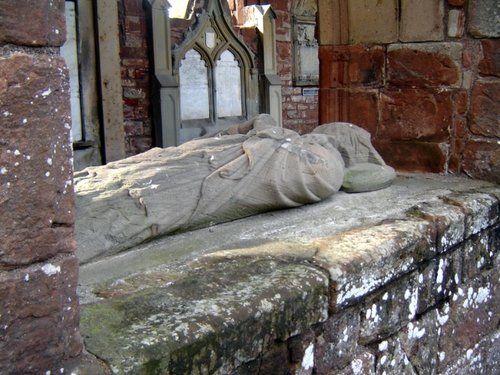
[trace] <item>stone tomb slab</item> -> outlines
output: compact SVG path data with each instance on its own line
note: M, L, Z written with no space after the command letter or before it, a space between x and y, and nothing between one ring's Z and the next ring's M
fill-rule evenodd
M400 174L390 188L368 193L350 194L341 192L320 203L255 216L190 232L164 237L117 255L84 265L80 268L81 330L87 351L104 360L114 373L238 373L238 369L263 355L267 346L275 340L286 340L324 322L330 314L358 302L384 285L412 271L444 250L442 238L446 237L446 249L469 235L463 223L473 223L477 229L498 224L498 206L499 186L490 183L456 177L428 174ZM475 194L482 204L473 205ZM302 365L308 365L304 358Z

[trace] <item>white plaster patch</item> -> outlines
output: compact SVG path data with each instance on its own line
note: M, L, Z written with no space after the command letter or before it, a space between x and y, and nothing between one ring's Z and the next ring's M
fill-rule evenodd
M314 345L312 342L306 349L303 357L301 365L303 369L307 371L308 370L314 367Z
M0 169L0 174L4 175L7 174L8 170L4 167L3 167L1 168Z
M47 158L47 164L50 166L52 166L53 163L52 158Z
M46 264L42 267L41 268L44 273L48 276L51 276L56 274L60 272L61 270L60 266L55 266L49 263L47 264Z

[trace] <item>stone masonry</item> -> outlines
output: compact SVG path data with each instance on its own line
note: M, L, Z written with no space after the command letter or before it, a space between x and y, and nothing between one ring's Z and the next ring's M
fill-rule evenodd
M79 332L79 305L76 291L78 272L78 261L74 255L73 224L74 220L69 107L69 90L67 70L58 48L65 40L64 4L63 0L15 1L0 0L0 106L1 110L0 161L0 374L36 374L60 371L62 361L78 355L82 348Z
M494 374L500 363L500 353L499 225L500 189L490 183L425 174L399 176L391 187L374 192L353 195L340 193L323 202L293 210L280 211L158 240L116 257L82 266L81 288L82 308L82 331L87 351L102 359L101 367L118 374L324 374ZM90 356L77 367L80 371L100 364Z
M359 124L371 132L375 144L388 164L399 170L462 173L473 177L499 182L500 171L499 102L500 98L499 27L500 8L495 0L421 0L417 1L389 0L374 2L365 0L335 1L319 0L320 24L320 123L335 121L349 121Z

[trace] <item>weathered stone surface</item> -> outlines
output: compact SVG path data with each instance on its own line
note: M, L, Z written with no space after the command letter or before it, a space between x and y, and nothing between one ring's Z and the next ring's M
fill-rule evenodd
M369 87L379 87L383 85L385 62L385 56L384 49L380 46L369 47L362 45L339 45L335 46L325 46L320 49L321 69L321 73L322 87L329 87L333 88L358 86Z
M474 234L480 233L478 232L497 223L499 219L499 203L497 198L490 194L470 192L468 193L458 193L452 194L444 198L447 203L455 205L461 208L465 214L465 238L467 238Z
M486 231L477 236L473 236L467 240L463 246L463 278L465 282L476 277L479 273L485 269L488 269L494 266L495 258L499 250L494 243L494 232Z
M485 374L483 375L494 374L497 372L500 365L500 333L497 329L497 331L481 339L481 341L473 347L466 350L461 356L442 372L444 375L467 374Z
M449 130L452 124L453 104L450 92L427 89L411 89L397 90L384 90L381 95L381 101L380 105L381 119L377 139L392 140L413 140L438 142L447 140L449 136ZM424 162L420 165L425 166ZM419 103L418 107L415 103Z
M450 249L464 240L465 228L465 212L460 208L452 204L443 204L442 200L438 201L421 203L411 208L408 212L409 215L413 217L418 217L433 222L437 231L437 250L442 253Z
M325 374L332 370L340 370L344 368L354 361L357 354L359 334L360 312L358 308L347 308L336 313L318 328L321 332L316 339L317 345L315 349L315 371L320 374Z
M439 41L444 39L444 2L432 0L408 1L401 1L400 35L399 36L400 40L406 42Z
M360 348L354 360L345 368L341 371L337 372L338 375L357 375L361 374L368 375L372 375L376 374L375 369L376 357L368 350L363 350Z
M500 183L500 147L497 140L486 141L482 140L471 140L465 144L463 160L463 168L465 173L472 178L488 180L493 182Z
M367 298L363 302L363 307L361 315L360 332L360 343L364 345L387 338L397 332L409 322L415 318L417 312L419 292L419 285L415 272L411 276L406 277L399 282L387 285L382 290Z
M64 43L66 36L64 5L64 0L40 0L35 2L28 0L11 1L7 0L0 0L0 42L31 46L59 46Z
M500 77L500 39L488 39L486 40L481 40L481 44L483 53L483 59L478 63L479 73L483 76L493 76Z
M322 100L325 105L325 110L319 113L321 123L328 123L336 121L347 121L358 125L367 130L372 134L376 134L378 124L379 110L379 95L377 90L370 90L366 91L353 89L323 89L321 96Z
M398 336L402 348L406 354L409 361L418 374L426 374L433 375L437 373L437 357L439 340L439 336L435 326L438 319L437 309L433 309L428 312L418 320L409 322L407 326L401 330Z
M32 56L21 53L0 56L0 101L2 124L2 133L0 143L0 222L0 264L10 266L30 263L47 259L61 252L70 252L74 251L73 232L73 189L71 177L71 162L72 148L70 140L69 97L66 71L64 61L59 56L39 55Z
M403 349L399 338L398 338L381 341L376 347L376 356L377 360L376 364L377 374L381 374L385 373L394 374L417 375L418 373L414 369L407 355Z
M398 9L397 2L394 0L379 2L375 2L368 0L351 0L348 4L349 26L349 40L350 44L355 44L388 43L397 41L398 37L398 16L397 18Z
M486 205L496 206L493 197L500 196L499 188L492 184L447 176L408 175L398 178L390 188L365 194L350 195L342 192L335 198L312 206L272 213L165 238L123 254L82 267L82 299L85 303L83 332L94 353L105 353L103 358L114 364L121 361L145 363L155 369L171 365L170 372L183 374L212 369L216 373L253 374L264 368L271 373L318 374L349 374L390 372L397 373L435 373L438 355L444 350L437 344L453 335L443 328L452 313L453 304L461 306L460 293L469 293L467 288L475 282L461 276L464 263L475 257L475 253L462 259L465 249L463 244L451 245L459 237L466 215L485 218ZM360 215L346 233L332 237L320 238L356 215ZM472 239L484 237L488 245L498 243L499 234L491 226ZM358 290L360 297L351 296L351 306L344 308L335 302ZM377 211L384 211L384 215L370 222L370 215ZM175 238L189 255L176 251ZM419 206L420 210L409 218L408 209ZM289 242L268 242L270 239L294 238ZM451 247L443 253L436 252L436 246ZM331 314L326 320L329 297ZM369 348L370 352L361 345L360 338ZM394 199L389 195L390 191L397 191ZM337 216L344 208L346 217ZM496 278L488 275L491 286ZM486 273L491 262L480 271ZM487 190L488 194L469 190ZM150 358L166 360L147 362ZM468 194L457 194L465 188ZM478 199L477 207L469 206ZM396 216L404 220L392 222ZM123 342L132 343L124 349ZM369 287L362 291L363 282ZM396 204L405 206L394 210Z
M412 141L382 141L374 140L374 145L388 164L399 171L426 172L441 173L446 171L447 155L447 144Z
M453 296L451 301L442 308L439 314L437 329L440 336L438 369L441 371L456 361L467 349L472 348L485 336L497 329L500 315L500 290L498 286L498 269L493 269L480 275L468 283L461 286Z
M474 85L471 96L471 122L470 129L472 133L489 137L493 137L500 138L500 128L499 124L500 118L500 109L498 105L500 101L500 81L487 82L479 81Z
M331 238L319 239L314 242L318 249L315 259L318 263L328 270L335 289L333 291L334 305L342 306L349 305L359 300L382 285L409 272L416 267L417 263L430 258L434 255L436 250L433 246L435 240L432 226L425 222L409 220L383 224L366 229L354 230Z
M448 25L447 36L454 38L460 38L464 35L465 29L465 13L461 10L453 9L448 12Z
M195 369L204 372L230 373L244 363L255 359L262 354L266 340L273 338L284 340L300 332L306 331L309 326L325 320L327 316L327 279L324 273L314 267L261 258L241 258L217 262L190 272L183 278L131 293L100 303L83 306L81 324L87 350L103 359L117 372L139 372L147 369L152 372L183 374L193 373ZM107 291L112 294L114 286L109 284Z
M468 23L468 31L472 36L477 38L490 37L500 37L500 6L496 0L469 0L468 15L469 20Z
M362 163L346 168L342 188L345 192L367 192L382 189L388 187L396 177L396 173L392 167L385 165L380 165L368 163Z
M40 263L13 271L0 271L0 337L0 373L10 374L19 373L44 373L55 370L59 371L59 364L65 359L78 355L81 350L81 343L78 330L79 308L76 290L78 267L78 262L75 256L62 256L53 259L48 263Z
M436 87L443 86L459 88L462 83L461 60L462 62L462 45L459 43L433 43L417 44L414 43L410 44L393 44L388 47L388 83L393 86L415 88ZM411 2L416 6L420 6L420 3Z

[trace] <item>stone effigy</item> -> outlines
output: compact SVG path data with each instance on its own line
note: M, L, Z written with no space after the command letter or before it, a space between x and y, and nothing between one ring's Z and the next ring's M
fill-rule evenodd
M75 174L77 255L82 263L99 257L116 253L158 236L229 221L263 212L318 202L337 192L345 181L348 191L365 191L378 189L390 183L395 176L394 170L386 165L371 145L369 133L351 124L339 123L321 126L312 133L301 136L293 131L277 127L269 115L260 115L253 119L212 136L196 139L179 146L163 149L155 148L144 153L99 167L91 167Z

